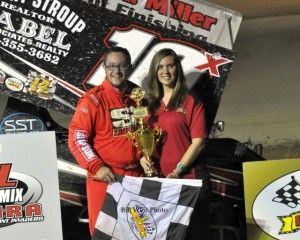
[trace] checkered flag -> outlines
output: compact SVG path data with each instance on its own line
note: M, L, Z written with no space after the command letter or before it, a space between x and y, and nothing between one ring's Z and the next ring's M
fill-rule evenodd
M91 240L135 240L140 239L145 240L166 239L179 240L184 238L186 231L202 182L201 180L180 179L150 178L142 178L126 176L117 176L118 181L109 185L107 191L103 206L99 214L96 224L94 234Z
M276 190L277 197L274 198L273 201L276 202L282 203L292 208L295 208L299 203L300 205L300 185L298 181L296 180L294 176L292 176L292 181L282 188L277 191Z

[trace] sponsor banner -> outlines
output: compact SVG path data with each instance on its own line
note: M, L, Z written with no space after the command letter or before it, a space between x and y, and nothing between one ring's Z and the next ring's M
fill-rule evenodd
M131 54L134 67L129 79L146 89L147 74L150 62L155 52L162 48L172 48L180 55L185 73L190 86L205 102L209 128L215 117L235 56L234 51L187 36L175 32L116 12L81 1L33 1L22 0L18 1L0 1L0 89L1 93L53 110L72 115L75 109L78 99L89 89L101 83L105 77L102 61L104 52L114 44L128 49Z
M34 133L18 134L0 135L0 224L1 238L5 239L14 240L25 239L50 239L62 240L62 231L60 205L58 181L57 162L55 140L55 136L54 132L45 132L41 133Z
M0 134L9 134L18 133L35 132L39 132L46 131L46 127L42 120L38 117L37 116L30 113L18 112L11 114L3 118L0 123Z
M116 12L145 22L152 25L162 27L183 35L211 43L225 48L232 49L239 28L242 20L242 17L240 13L211 3L205 1L197 0L192 1L190 0L172 1L168 0L113 0L101 1L101 3L96 0L88 1L89 2L96 5L100 5Z
M300 239L300 159L285 159L283 160L272 160L256 162L251 162L243 163L244 184L247 226L247 239L272 240L270 239L291 240Z

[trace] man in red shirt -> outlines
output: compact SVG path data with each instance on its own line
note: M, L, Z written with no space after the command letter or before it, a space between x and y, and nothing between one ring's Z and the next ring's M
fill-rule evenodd
M115 175L144 176L144 172L139 163L141 155L138 151L127 138L127 132L136 130L137 126L133 113L135 103L130 97L131 90L137 86L133 83L127 80L131 69L131 58L129 53L126 49L119 47L111 47L104 55L104 66L106 78L102 84L93 88L84 95L79 101L74 115L69 128L69 139L68 144L71 151L80 166L88 171L87 186L87 194L88 204L90 233L93 234L96 221L104 200L108 183L116 180Z

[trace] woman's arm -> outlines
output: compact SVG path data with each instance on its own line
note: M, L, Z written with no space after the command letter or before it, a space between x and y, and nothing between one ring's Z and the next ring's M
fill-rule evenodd
M191 144L181 159L179 163L179 166L175 169L169 174L168 174L167 178L177 178L183 173L184 169L188 168L197 158L198 156L203 150L205 146L206 140L206 138L193 138Z

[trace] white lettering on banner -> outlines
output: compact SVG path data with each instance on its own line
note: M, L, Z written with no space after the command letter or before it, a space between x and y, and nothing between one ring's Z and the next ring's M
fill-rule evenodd
M16 120L8 120L4 122L4 125L11 128L5 128L5 132L23 131L25 131L30 130L30 131L34 129L33 127L33 123L37 121L36 119L20 119Z
M83 30L86 26L85 22L81 19L80 20L77 14L70 10L70 8L65 5L62 5L60 1L54 0L50 2L49 0L44 1L44 4L42 0L36 0L32 2L32 6L36 8L40 8L41 10L46 12L53 17L55 17L58 21L63 22L64 22L65 26L70 29L72 33L78 32L82 32Z
M0 34L6 37L8 37L8 38L4 38L3 37L3 41L9 43L10 40L11 39L19 41L20 42L22 42L19 44L22 44L21 47L23 44L21 43L26 43L26 44L31 45L32 43L32 39L28 39L21 35L16 34L8 31L6 30L0 29ZM2 44L3 46L6 44ZM7 39L9 38L11 38L9 39Z
M153 39L154 39L155 35L135 28L131 28L133 29L122 31L114 31L112 35L110 36L109 41L117 43L118 46L127 48L129 50L131 57L133 65L135 62L145 50L149 42L150 44ZM103 63L101 63L97 68L97 69L91 76L87 82L89 84L93 86L96 86L100 84L103 80L105 76L105 72L103 67ZM136 39L136 40L133 47L132 40L132 39Z
M35 12L31 12L31 16L35 18L37 18L42 21L44 21L48 23L54 24L54 19L48 16L43 15Z
M0 203L9 203L22 202L23 200L23 188L21 189L0 189Z
M68 52L52 46L42 43L38 42L36 42L35 47L51 52L54 54L56 54L65 57L68 55Z
M63 23L65 27L71 31L72 33L81 32L85 29L86 23L74 12L67 6L62 4L57 0L50 1L48 0L45 1L37 0L31 3L33 8L35 8L46 13L42 14L7 2L0 2L0 7L35 19L34 20L23 17L21 17L22 21L17 27L11 13L4 11L0 12L0 35L5 36L0 42L0 46L14 50L14 49L21 53L24 53L53 64L58 64L60 59L59 56L66 57L71 49L71 44L65 42L67 37L67 32L61 30L54 27L48 26L45 24L54 24L55 19L56 20ZM17 0L13 2L25 3L25 1L18 2Z
M59 2L61 1L53 0L49 6L49 0L46 0L42 6L42 0L37 0L32 2L32 6L35 8L40 9L50 15L56 19L60 22L64 23L65 27L72 30L70 31L73 33L77 32L81 32L85 29L86 25L85 22L81 19L79 19L79 16L68 7L65 5L63 5ZM23 9L22 7L19 7L9 3L3 2L1 2L1 7L20 13L25 15L34 17L39 19L40 20L48 22L53 23L53 19L44 15L41 15L35 12L33 12L27 9Z
M1 42L0 40L0 45L4 46L2 47L7 47L11 49L15 49L19 52L23 52L29 55L53 64L58 64L58 63L60 59L56 54L60 55L67 56L68 52L66 52L57 48L53 47L53 49L51 46L47 47L46 46L47 50L51 50L54 52L50 53L46 52L42 50L37 50L37 48L42 48L43 50L46 45L42 43L42 45L38 42L34 45L32 44L32 40L24 37L18 38L19 39L26 43L30 46L34 46L35 47L29 47L22 43L14 40L17 35L11 33L4 30L0 29L0 35L7 36L13 38L3 38Z
M25 218L17 218L11 219L10 223L16 223L31 222L39 222L44 221L44 217L27 217ZM7 218L6 220L8 220Z
M212 57L212 54L207 53L204 49L201 49L195 46L189 45L179 42L173 42L161 40L161 42L155 44L149 51L147 55L134 70L128 79L147 90L145 81L147 76L150 63L153 56L156 52L163 48L172 48L181 58L183 69L190 87L192 87L200 77L204 70L208 70L212 76L220 77L218 69L218 66L228 63L232 61L220 56L215 61ZM129 30L127 29L123 31L115 29L107 41L116 43L117 46L126 47L132 55L132 61L134 65L138 58L139 59L142 53L152 44L156 36L154 33L147 32L134 26ZM94 72L88 80L87 83L94 86L101 84L105 77L105 73L101 64L96 67ZM136 44L132 44L132 39L135 39ZM158 33L158 37L160 37Z
M151 33L135 28L132 28L129 30L124 30L120 31L118 30L114 31L112 35L109 37L109 41L118 43L118 46L129 48L130 48L130 53L132 60L133 64L136 61L145 50L150 43L152 42L155 37L155 35ZM132 40L134 39L138 40L133 43Z
M22 18L22 23L19 29L17 30L13 27L11 19L11 14L7 12L3 12L0 16L0 23L3 24L5 29L11 31L11 32L15 32L29 38L33 38L33 37L37 40L42 41L42 42L51 44L53 42L53 38L51 37L56 31L56 29L40 24L39 25L33 21L25 18ZM59 30L57 30L57 34L56 39L53 44L55 46L68 50L70 49L71 45L70 43L63 45L63 41L66 36L66 33Z
M23 4L27 1L25 0L8 0L10 1L23 3Z
M48 16L43 15L29 10L30 9L27 9L10 4L5 2L1 2L1 7L3 7L5 8L13 11L24 15L34 17L32 18L37 18L42 21L48 22L52 24L54 23L54 19Z
M15 49L19 52L23 52L29 55L53 64L58 64L60 58L54 54L65 56L69 53L67 52L71 47L71 43L63 44L64 39L66 36L66 32L60 31L42 24L38 24L31 20L22 17L22 22L20 27L17 31L13 26L10 13L4 11L0 16L0 27L2 23L4 25L4 29L0 29L0 34L8 38L4 38L0 41L0 45L11 49ZM55 33L56 33L55 41L53 38ZM37 40L35 44L32 38ZM46 51L50 51L52 53L44 52ZM39 48L44 50L36 50ZM51 46L46 44L53 44Z

